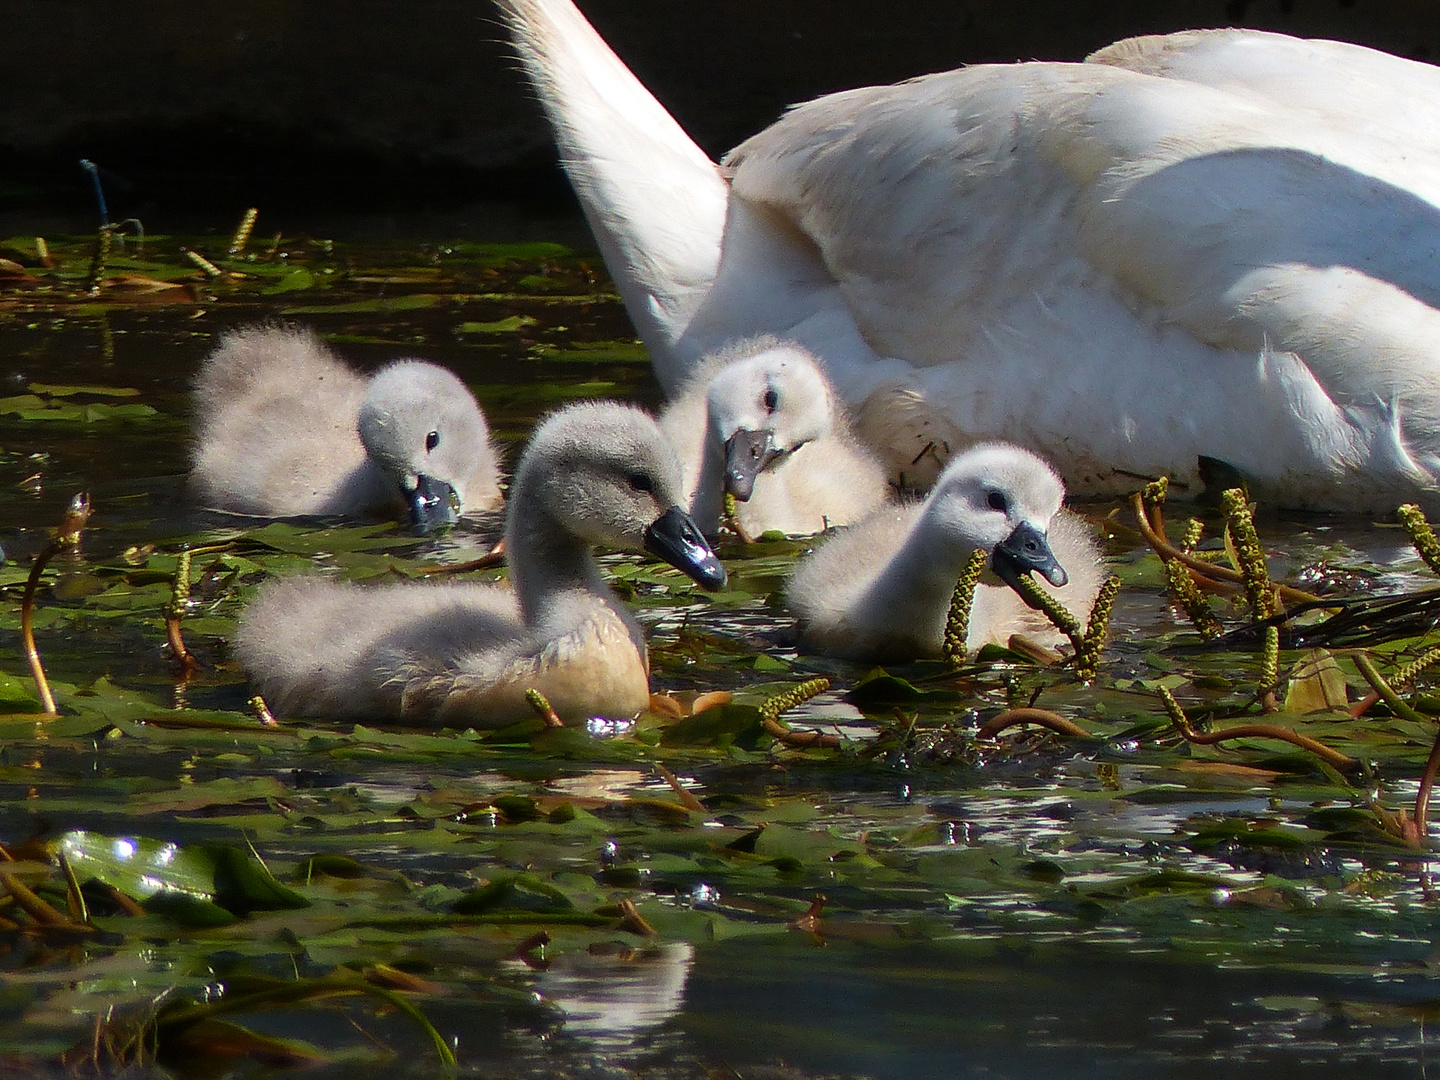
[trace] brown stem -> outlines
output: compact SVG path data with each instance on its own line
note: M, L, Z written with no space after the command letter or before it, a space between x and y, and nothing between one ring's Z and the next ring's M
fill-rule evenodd
M63 847L58 853L58 861L67 885L67 906L71 920L79 923L90 924L90 915L80 885Z
M1372 691L1349 708L1348 715L1351 719L1358 719L1364 716L1370 708L1381 700L1379 693Z
M1245 724L1230 727L1218 732L1199 733L1185 725L1176 725L1181 735L1190 743L1202 745L1213 745L1228 739L1243 738L1262 738L1284 741L1315 754L1339 771L1345 772L1354 771L1360 766L1356 760L1313 739L1285 728L1266 724Z
M727 491L723 497L722 510L722 523L744 544L753 544L755 540L739 521L737 500L734 495Z
M59 549L59 545L52 541L36 555L26 585L22 601L21 618L21 635L22 647L30 667L44 713L50 716L58 715L56 705L47 680L34 638L33 627L34 596L40 576L45 566Z
M790 747L801 748L819 747L826 748L835 748L844 745L844 739L837 734L821 732L813 729L802 732L796 731L774 719L762 717L763 729L778 741Z
M77 545L90 511L88 493L79 493L71 500L55 536L35 557L22 599L21 628L22 647L30 667L45 714L52 717L59 714L35 643L33 629L34 598L40 577L46 565L60 550Z
M504 541L502 537L487 554L463 563L421 567L414 572L422 575L433 576L460 573L490 568L504 564L505 560Z
M993 739L1009 727L1025 724L1033 724L1057 733L1073 737L1089 737L1091 733L1073 721L1053 711L1034 707L1013 708L1001 713L982 726L977 732L976 738L986 740Z
M8 873L0 872L0 883L14 898L17 904L40 925L57 927L76 928L78 925L28 888L25 884L16 877Z
M1357 668L1379 696L1398 717L1414 722L1429 725L1432 721L1415 710L1401 699L1365 653L1357 652L1352 656Z
M173 654L180 660L186 678L198 668L200 664L184 643L181 631L180 619L175 613L169 612L166 619L167 640Z
M689 791L683 786L675 774L662 764L657 762L654 767L666 781L678 797L682 805L688 810L701 813L707 812L703 804Z
M1244 579L1240 573L1232 568L1207 562L1177 548L1155 530L1145 512L1141 495L1137 492L1131 495L1131 506L1140 532L1153 549L1165 560L1176 559L1200 575L1215 580L1243 585ZM1320 597L1280 584L1277 588L1282 599L1292 603L1307 603L1319 601Z
M624 898L617 903L621 916L621 920L617 929L623 930L641 936L651 937L658 936L658 931L641 915L632 899Z
M550 943L552 938L548 931L541 930L532 934L517 944L511 955L516 958L520 958Z
M1437 734L1423 772L1416 798L1414 814L1414 823L1417 836L1417 842L1423 845L1426 840L1428 831L1427 826L1428 808L1430 797L1437 775L1440 771L1440 731Z
M795 928L812 933L818 933L819 923L828 900L826 894L816 894L806 912L791 924Z
M114 886L104 883L96 883L127 916L138 917L148 914L145 908L131 897Z

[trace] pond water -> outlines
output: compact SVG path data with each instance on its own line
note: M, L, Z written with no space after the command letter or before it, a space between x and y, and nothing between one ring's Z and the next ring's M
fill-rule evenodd
M1421 717L1376 706L1358 720L1303 695L1308 650L1281 651L1292 711L1258 716L1256 646L1202 649L1125 505L1087 504L1123 585L1099 675L1089 683L1007 652L955 671L937 663L870 669L798 653L774 596L803 542L725 546L732 585L706 597L675 572L631 557L606 556L607 571L651 630L655 688L685 704L694 692L733 691L733 704L684 718L650 713L618 732L553 731L536 722L495 734L257 718L225 643L239 610L267 575L309 569L359 580L416 576L489 550L498 518L421 541L396 526L256 522L196 512L184 502L189 377L220 331L269 317L311 325L361 366L412 353L452 366L474 389L513 457L537 416L564 400L610 395L655 406L660 395L597 256L552 242L577 233L573 222L539 242L252 240L250 257L225 258L228 233L118 247L90 292L92 237L49 236L49 269L27 235L1 242L0 346L0 792L0 885L0 1074L485 1076L1010 1077L1426 1075L1440 929L1429 852L1401 841L1386 814L1411 806L1435 734L1425 676L1403 690ZM1259 517L1275 576L1353 594L1421 591L1434 580L1398 526L1338 518ZM95 506L78 555L60 554L41 575L35 629L61 714L43 721L20 646L20 607L32 561L81 489ZM1263 737L1203 746L1180 739L1156 694L1161 685L1214 728L1263 720L1308 734L1366 764L1348 778L1309 753ZM784 714L791 725L844 733L840 747L787 748L759 725L757 702L822 674L832 688ZM1086 738L1012 729L981 743L974 726L1007 706L1035 703L1078 721ZM164 621L180 550L194 548L183 632L202 666L186 677L167 647ZM1423 605L1419 624L1371 636L1386 673L1435 644ZM1347 653L1334 668L1351 703L1370 689ZM1194 512L1212 538L1224 532L1216 511L1169 507L1175 523ZM213 277L182 255L182 243L219 264ZM1229 627L1248 621L1236 603L1216 608Z

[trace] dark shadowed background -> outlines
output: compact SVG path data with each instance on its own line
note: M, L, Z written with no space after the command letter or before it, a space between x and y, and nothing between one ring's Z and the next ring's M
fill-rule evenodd
M178 0L130 0L122 4L69 0L0 0L0 213L17 226L42 211L89 226L94 204L76 159L90 157L103 167L113 217L136 215L165 228L167 216L198 218L258 204L274 227L286 215L449 213L480 200L521 200L558 208L568 199L544 126L506 50L494 10L485 0L249 0L217 5ZM898 3L851 0L586 0L580 5L610 42L707 151L718 154L773 119L786 104L854 85L890 81L970 62L1078 58L1119 37L1194 27L1238 25L1356 41L1422 60L1440 55L1440 5L1431 0L962 0Z

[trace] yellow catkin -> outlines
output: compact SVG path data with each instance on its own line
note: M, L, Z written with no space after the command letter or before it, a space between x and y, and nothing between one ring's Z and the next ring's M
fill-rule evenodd
M1166 712L1172 722L1182 733L1188 732L1192 729L1189 721L1183 710L1168 688L1160 686L1157 691Z
M1223 628L1207 600L1196 585L1189 569L1178 560L1169 560L1164 564L1171 596L1186 613L1202 637L1209 639L1223 635Z
M1391 680L1393 685L1405 686L1411 683L1428 668L1440 661L1440 647L1430 650L1417 659L1402 667L1395 672Z
M1141 492L1142 501L1148 511L1164 504L1168 493L1168 477L1163 476L1158 479L1145 485Z
M186 258L199 268L208 276L213 278L222 276L224 272L206 257L195 251L187 248L181 248Z
M1054 626L1069 637L1078 652L1083 640L1083 629L1080 623L1057 598L1042 588L1027 574L1021 574L1017 580L1016 590L1031 607L1042 612Z
M245 211L234 233L227 253L233 258L238 256L243 252L249 241L258 217L258 208L251 207Z
M184 616L187 611L191 588L190 575L192 554L188 549L178 552L176 568L172 581L172 590L169 613L171 617L178 619Z
M1440 574L1440 543L1422 511L1417 504L1404 504L1398 508L1397 514L1418 553L1433 573Z
M781 714L824 692L829 689L830 683L828 678L821 677L805 681L771 696L760 704L759 710L763 718L776 722Z
M87 277L87 290L92 293L98 292L107 268L114 237L114 230L108 226L102 226L97 234L96 245Z
M1268 618L1276 614L1274 590L1270 581L1264 552L1255 529L1251 513L1243 489L1231 488L1222 493L1221 501L1227 516L1227 529L1231 538L1245 585L1247 597L1256 620Z
M961 666L966 659L969 622L976 587L988 560L984 550L976 550L971 556L957 582L952 598L942 643L942 656L953 667Z
M1077 652L1075 670L1078 677L1087 681L1096 677L1099 664L1107 638L1115 600L1121 586L1119 577L1111 575L1101 587L1093 604L1082 641L1082 648Z
M258 694L249 699L249 705L259 721L266 726L276 726L278 722L273 715L263 697Z
M1261 695L1275 693L1279 682L1279 631L1277 626L1266 626L1264 630L1264 638L1262 652L1262 668L1259 687Z

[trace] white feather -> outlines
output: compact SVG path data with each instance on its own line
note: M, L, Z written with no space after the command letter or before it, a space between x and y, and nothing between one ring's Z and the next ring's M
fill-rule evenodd
M1241 471L1262 497L1286 506L1386 511L1405 498L1440 510L1440 125L1440 77L1433 68L1354 46L1245 31L1196 32L1122 42L1079 64L985 65L831 95L800 106L726 156L730 190L717 189L691 144L600 41L568 0L502 0L589 217L664 384L672 392L698 358L737 339L768 332L800 343L817 356L896 476L917 455L935 462L905 479L932 480L946 454L979 438L1007 438L1050 456L1074 492L1120 492L1140 473L1197 486L1200 457L1219 458ZM634 294L667 296L659 324ZM673 195L693 178L701 211ZM584 77L604 50L605 81ZM626 174L648 178L630 196Z

